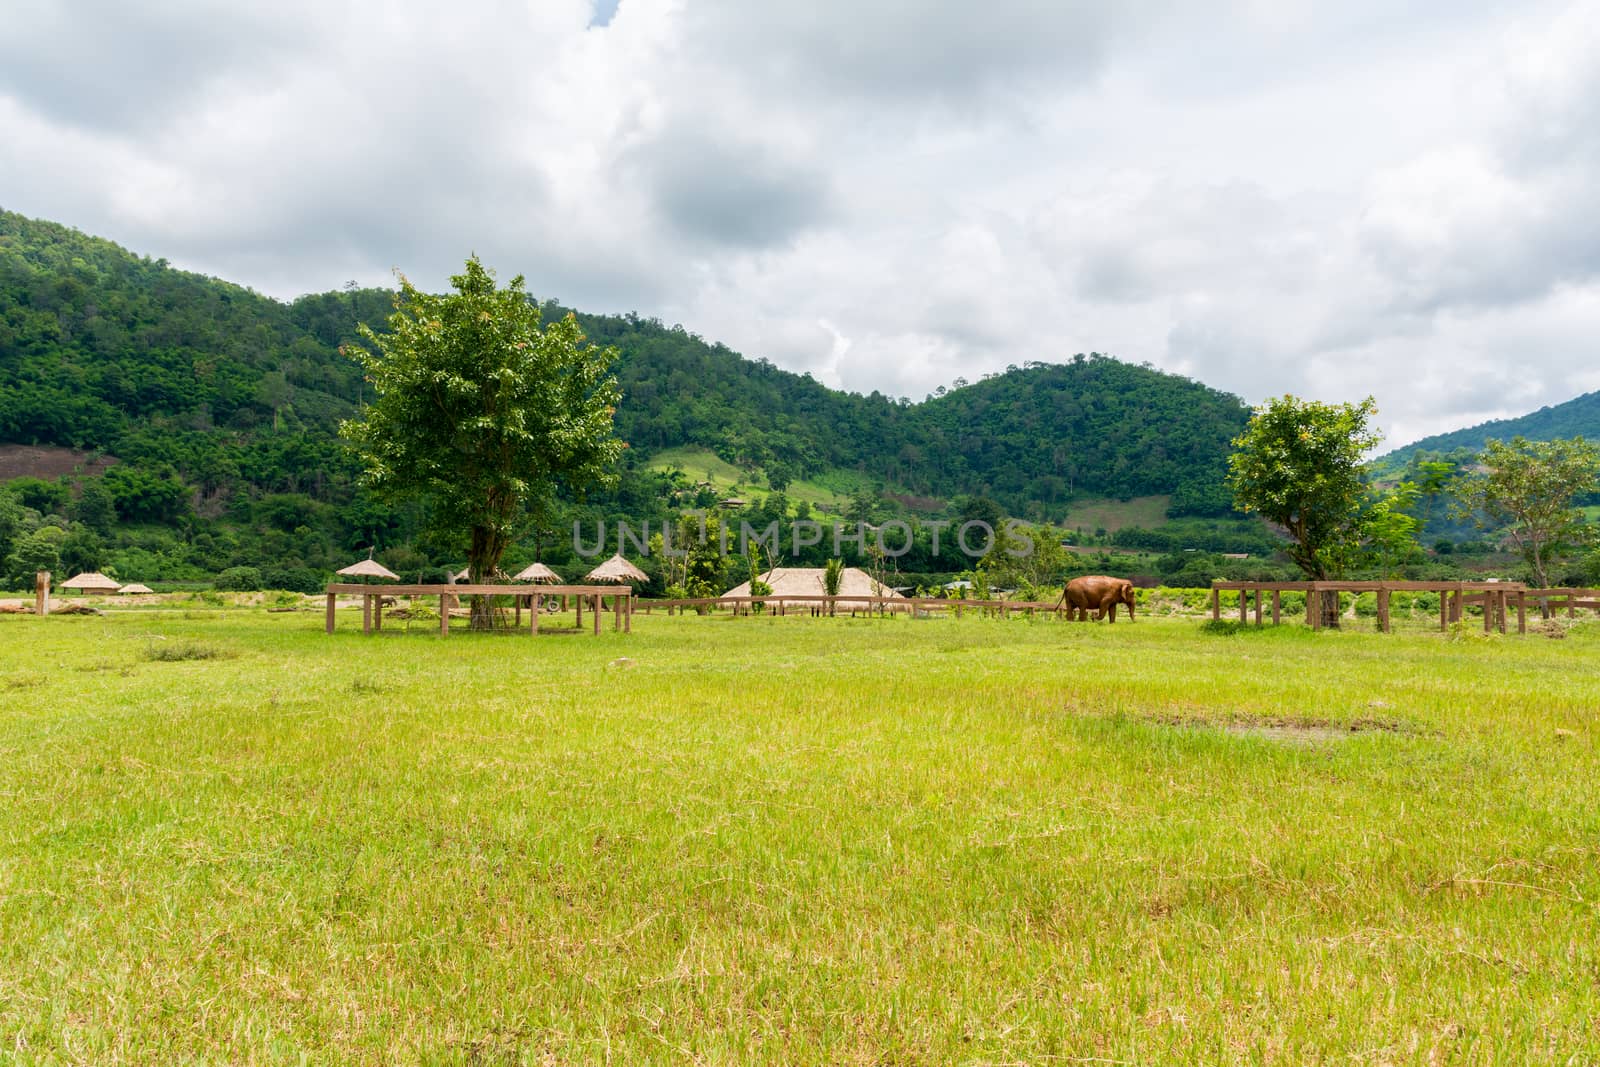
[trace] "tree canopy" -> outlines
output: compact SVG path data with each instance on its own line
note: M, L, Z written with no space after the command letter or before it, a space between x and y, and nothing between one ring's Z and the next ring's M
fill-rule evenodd
M588 344L574 317L569 315L541 329L541 309L527 297L521 275L499 289L491 272L474 256L451 282L453 292L443 295L424 294L403 277L385 335L363 326L360 332L370 347L350 344L345 351L361 363L373 390L371 405L341 426L360 454L365 482L387 499L423 499L436 535L465 535L470 580L479 581L492 574L531 507L562 485L578 490L611 477L623 447L612 431L612 418L620 393L609 371L617 352Z
M1551 562L1568 551L1589 543L1594 534L1572 502L1576 496L1594 492L1600 465L1600 449L1580 438L1533 443L1519 436L1506 443L1490 439L1479 457L1480 470L1462 477L1457 484L1457 514L1475 517L1481 527L1499 527L1525 557L1538 587L1548 587Z
M1370 397L1358 404L1332 404L1285 395L1258 407L1244 433L1234 440L1236 450L1229 460L1230 482L1238 509L1255 513L1284 528L1291 540L1286 552L1303 573L1315 581L1338 577L1356 558L1364 537L1362 513L1368 490L1362 467L1363 455L1377 444L1381 437L1367 426L1377 407Z

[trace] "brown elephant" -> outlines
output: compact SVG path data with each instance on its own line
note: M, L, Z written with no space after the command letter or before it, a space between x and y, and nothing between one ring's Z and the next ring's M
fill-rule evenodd
M1069 617L1075 620L1089 620L1091 611L1095 620L1108 616L1110 624L1115 622L1117 605L1126 605L1130 622L1133 621L1135 599L1133 583L1129 580L1106 576L1082 576L1068 581L1058 605L1064 601L1068 605Z

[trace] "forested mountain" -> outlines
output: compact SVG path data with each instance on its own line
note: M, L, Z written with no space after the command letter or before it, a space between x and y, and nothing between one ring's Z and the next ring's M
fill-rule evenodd
M381 329L392 304L389 291L352 289L280 302L229 283L182 271L63 226L0 211L0 443L72 446L115 456L121 473L105 480L118 522L182 529L187 556L212 569L265 550L312 563L370 542L403 540L414 522L365 498L336 432L338 420L357 410L364 389L358 366L337 351L363 321ZM620 348L618 431L632 446L621 486L591 504L610 514L657 514L669 484L646 467L653 452L697 445L774 484L831 471L851 471L890 492L932 500L989 495L1013 513L1051 519L1073 498L1174 494L1174 512L1201 515L1227 511L1219 486L1229 442L1249 417L1240 400L1186 379L1092 354L1057 364L1032 362L917 402L841 392L652 319L578 314L591 339Z
M1378 461L1384 470L1399 469L1418 454L1447 454L1463 449L1479 452L1487 439L1509 440L1515 436L1541 441L1580 436L1592 441L1600 441L1600 390L1515 418L1492 421L1430 437L1387 453Z

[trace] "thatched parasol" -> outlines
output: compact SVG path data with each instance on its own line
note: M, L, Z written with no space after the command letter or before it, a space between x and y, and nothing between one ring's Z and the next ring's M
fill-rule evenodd
M370 558L336 571L339 576L370 578L385 580L399 580L400 576Z
M525 581L538 583L560 584L563 580L560 575L541 562L535 562L514 576L513 581Z
M150 587L140 583L131 583L121 587L116 591L120 594L150 594L154 592Z
M451 576L453 582L459 583L468 581L470 574L470 566L463 568ZM491 582L499 582L511 580L497 567L492 574L488 576L487 580Z
M618 553L589 572L585 578L589 581L628 584L633 582L646 583L650 577Z
M115 593L120 587L120 583L98 572L87 572L69 579L61 584L60 588L77 590L86 593L90 592Z

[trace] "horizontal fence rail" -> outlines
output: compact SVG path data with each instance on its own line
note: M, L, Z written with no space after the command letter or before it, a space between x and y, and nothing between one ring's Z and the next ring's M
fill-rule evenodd
M967 610L999 611L1003 616L1013 612L1059 614L1070 609L1061 602L1000 600L953 599L922 597L896 597L841 594L832 597L818 594L770 594L763 595L641 600L639 604L647 614L659 607L671 613L688 608L726 608L735 610L769 605L782 614L787 607L794 605L858 612L899 613L951 611L958 615Z

